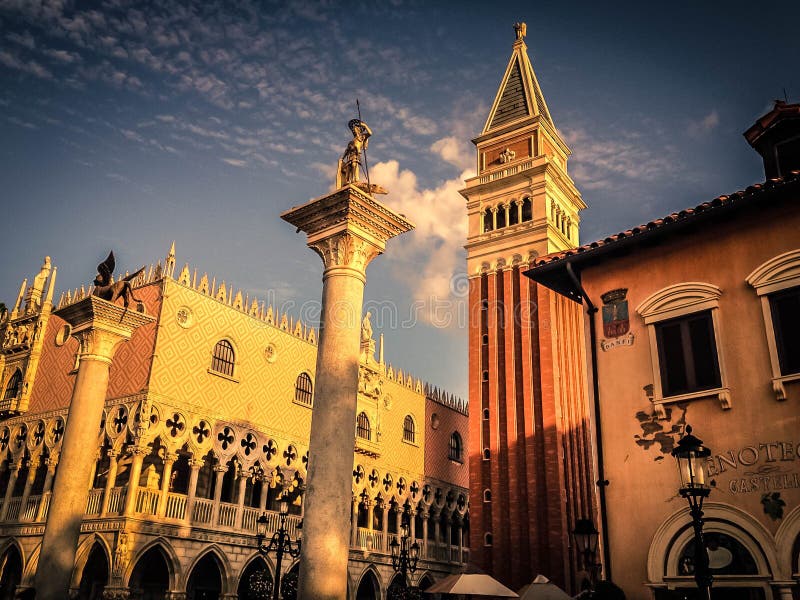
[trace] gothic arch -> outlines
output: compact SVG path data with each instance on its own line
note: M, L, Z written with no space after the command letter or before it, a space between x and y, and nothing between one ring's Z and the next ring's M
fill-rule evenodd
M800 564L792 564L793 558L792 553L795 547L795 543L800 537L800 506L793 509L789 514L785 516L775 535L778 564L780 576L784 579L790 579L792 574L800 571Z
M41 542L39 542L27 558L22 553L23 561L23 571L22 584L25 585L33 586L35 576L38 565L38 561L41 548ZM12 538L9 543L15 543L20 551L23 552L16 539Z
M113 553L107 541L99 533L95 533L86 537L79 545L77 551L70 586L74 588L79 587L83 572L95 543L99 545L105 556L110 571L113 564Z
M4 559L2 573L2 577L0 577L0 595L6 598L16 597L14 593L16 587L24 583L25 577L24 560L22 550L18 542L13 538L4 544L1 555ZM18 561L18 566L13 563Z
M204 549L197 555L186 570L182 579L182 588L186 590L193 571L198 563L210 555L217 561L221 579L221 595L236 593L235 587L229 584L233 581L233 571L230 562L225 554L215 543Z
M242 583L242 576L250 567L254 563L259 562L266 565L269 574L274 582L275 565L269 557L268 555L263 555L256 551L252 553L248 559L244 563L242 568L237 575L230 588L237 590Z
M704 505L705 531L723 533L735 538L749 551L757 565L759 574L777 576L780 572L773 538L760 522L751 515L732 505L715 502L709 502ZM691 520L688 507L684 507L668 517L656 531L651 542L647 560L648 583L662 583L665 577L677 574L680 553L692 537Z
M22 565L22 581L26 581L26 571L30 569L28 564L36 551L32 552L27 561L22 547L18 540L14 536L4 541L0 546L0 557L6 554L13 546L19 554Z
M150 550L158 549L163 553L169 574L169 585L170 589L177 589L177 581L183 581L182 572L180 562L174 550L169 542L166 538L160 537L144 545L129 562L125 570L123 577L124 587L130 587L130 579L137 564Z
M370 564L360 573L355 586L355 592L352 597L359 600L359 595L358 593L361 588L361 585L366 582L366 578L371 578L374 587L375 599L377 600L381 600L381 591L383 587L380 575L376 567L372 564Z

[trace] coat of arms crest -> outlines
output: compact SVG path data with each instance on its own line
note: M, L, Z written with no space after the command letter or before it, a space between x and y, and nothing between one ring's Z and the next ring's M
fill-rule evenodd
M603 303L602 311L604 335L610 338L617 338L627 333L630 327L628 311L628 303L626 298L627 288L620 288L605 293L600 296Z

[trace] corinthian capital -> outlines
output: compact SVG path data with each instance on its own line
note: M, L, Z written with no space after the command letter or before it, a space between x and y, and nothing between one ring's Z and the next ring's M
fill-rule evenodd
M349 232L345 231L333 236L309 243L309 247L315 251L322 259L326 269L337 267L346 267L354 269L363 273L370 261L381 253L382 249L371 243L357 237Z

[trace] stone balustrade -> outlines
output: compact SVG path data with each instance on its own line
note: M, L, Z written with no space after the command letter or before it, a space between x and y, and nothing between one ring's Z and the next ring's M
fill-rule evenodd
M134 517L149 517L165 522L181 522L200 527L209 527L237 532L255 534L258 519L261 514L266 515L268 535L278 530L280 517L279 512L220 501L216 512L214 499L194 498L191 520L187 518L188 495L169 491L163 498L165 503L162 516L158 516L162 497L159 489L140 487L135 490ZM124 513L126 487L114 487L106 489L92 489L89 494L85 513L87 519L118 518ZM21 497L14 496L8 499L9 505L5 518L0 524L31 523L44 524L52 493L48 492L41 495L30 495L23 510ZM469 559L469 548L431 540L424 540L417 531L416 541L420 546L420 559L445 563L467 563ZM378 529L357 527L355 539L350 549L365 554L389 554L392 541L398 539L397 534L384 532ZM288 515L286 523L291 538L296 539L300 531L301 515ZM106 513L101 515L106 492L108 496ZM239 510L243 513L239 520ZM213 522L216 513L217 523Z

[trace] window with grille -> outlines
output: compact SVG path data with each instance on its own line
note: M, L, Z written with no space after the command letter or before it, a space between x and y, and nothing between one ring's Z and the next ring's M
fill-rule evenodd
M13 400L18 396L22 382L22 376L21 371L17 369L9 381L4 394L4 400Z
M235 356L232 344L226 340L220 340L214 347L211 369L219 373L232 377L234 369Z
M369 419L365 412L361 412L357 417L356 432L358 437L367 440L371 440L371 428Z
M313 397L313 388L310 376L306 373L302 373L296 378L295 391L295 402L311 406Z
M450 438L449 451L449 459L455 461L460 462L462 461L463 447L463 443L461 437L457 432L453 432Z
M403 437L404 441L415 443L415 424L413 418L409 415L407 415L404 420Z

